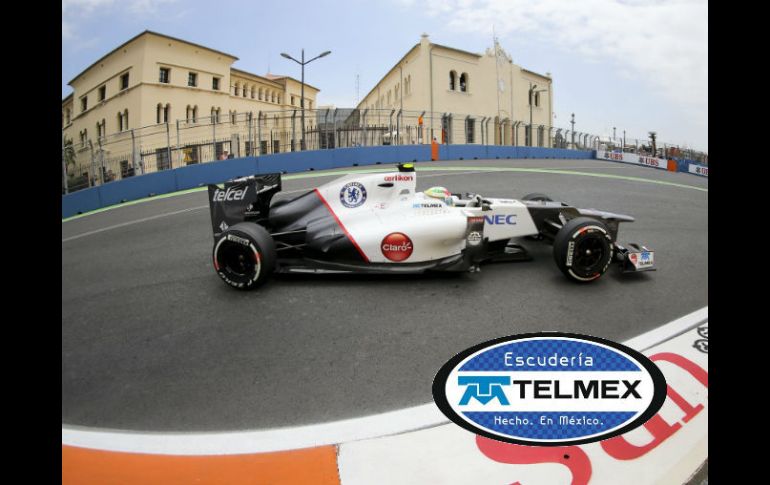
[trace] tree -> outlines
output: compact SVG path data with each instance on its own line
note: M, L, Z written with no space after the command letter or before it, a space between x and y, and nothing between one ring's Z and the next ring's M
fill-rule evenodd
M648 133L651 141L652 151L653 156L657 156L657 152L656 141L657 133L653 131L652 131Z
M65 164L64 162L68 176L71 174L70 165L74 166L76 164L75 155L74 144L72 139L65 136L63 140L63 154L62 154Z

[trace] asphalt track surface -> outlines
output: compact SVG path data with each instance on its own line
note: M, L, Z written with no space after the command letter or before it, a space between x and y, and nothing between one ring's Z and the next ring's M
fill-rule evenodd
M524 240L535 261L485 265L480 273L383 276L343 275L281 275L254 292L233 291L216 277L211 260L212 239L206 192L196 192L134 204L62 222L62 420L63 424L143 431L211 431L268 428L318 423L379 413L432 402L431 385L436 372L453 355L479 342L510 334L549 330L576 332L622 341L708 305L708 179L695 176L597 160L472 160L417 163L419 191L439 184L455 192L476 192L484 195L514 198L539 191L579 207L603 209L635 216L637 222L621 225L620 241L641 242L655 249L658 272L622 276L614 266L601 279L589 285L572 284L556 268L549 245ZM284 182L283 189L290 197L340 176L314 172ZM483 171L480 167L554 169L560 172Z

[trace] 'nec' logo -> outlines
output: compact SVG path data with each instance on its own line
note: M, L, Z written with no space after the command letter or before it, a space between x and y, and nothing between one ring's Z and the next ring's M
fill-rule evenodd
M458 376L458 384L467 386L466 390L461 399L459 405L467 405L472 397L485 405L495 398L498 399L501 405L508 405L510 404L503 391L502 386L511 384L511 376Z
M485 222L491 225L505 225L503 224L512 225L516 225L516 215L494 215L492 216L484 216Z

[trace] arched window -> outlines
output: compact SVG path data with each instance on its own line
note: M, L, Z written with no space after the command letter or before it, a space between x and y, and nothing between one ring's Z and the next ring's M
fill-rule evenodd
M240 94L240 85L241 84L237 83L235 85L235 93L234 91L235 96L239 96Z
M66 124L70 124L71 120L71 111L68 107L66 110Z
M460 87L460 91L463 92L467 92L468 90L468 77L467 73L462 73L459 80Z
M129 128L129 124L128 111L126 108L123 113L123 125L122 130L128 130Z
M170 123L171 115L171 108L170 103L167 103L164 108L164 122L168 123L169 121Z
M456 90L456 79L457 75L455 71L450 71L449 76L449 89L452 90Z
M277 96L277 103L280 104L281 102L281 98L280 94L278 95Z
M260 101L263 100L263 88L259 88L258 97L258 98Z
M243 95L244 98L248 96L248 92L249 86L245 85L244 84Z
M251 99L255 99L255 95L256 87L252 85L250 91L250 97Z
M197 105L193 107L192 112L192 121L193 123L197 123L198 112L198 108Z
M539 92L535 92L535 106L538 107L540 106L540 94Z
M216 118L216 111L215 107L212 107L211 110L211 123L214 124L218 123L218 121Z
M231 114L231 123L234 124L236 123L237 117L237 112L235 109Z
M274 91L271 91L271 102L275 103L276 99L276 95Z
M187 123L190 123L192 116L192 107L189 105L187 105L186 110L186 117L185 119Z

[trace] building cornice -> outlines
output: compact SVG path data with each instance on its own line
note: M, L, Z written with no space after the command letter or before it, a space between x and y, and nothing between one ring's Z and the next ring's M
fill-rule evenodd
M92 68L94 67L105 59L129 44L144 36L151 35L186 44L197 48L204 49L211 52L231 58L234 61L239 60L236 56L191 42L148 30L145 30L112 50L108 53L101 57L77 75L67 84L70 85Z

